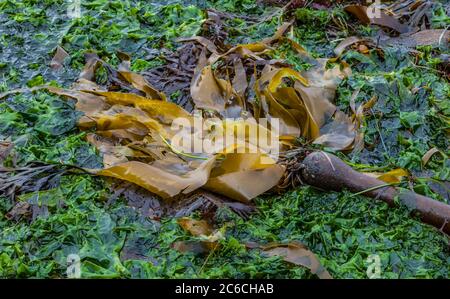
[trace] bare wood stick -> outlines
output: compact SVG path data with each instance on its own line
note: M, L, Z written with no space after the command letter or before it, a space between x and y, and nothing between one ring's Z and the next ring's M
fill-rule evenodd
M372 177L363 174L354 170L340 159L333 155L322 152L314 152L307 156L303 162L304 166L302 173L303 181L312 186L327 190L339 191L345 189L355 192L362 192L367 190L364 195L382 200L392 207L396 206L395 197L398 197L398 202L402 205L407 207L413 213L418 213L422 221L432 225L449 235L450 235L450 205L443 203L407 190L402 190L392 186L388 186L382 181Z

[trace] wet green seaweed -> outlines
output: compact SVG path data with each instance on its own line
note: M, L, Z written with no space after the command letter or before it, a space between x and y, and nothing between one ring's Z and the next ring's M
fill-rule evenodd
M348 193L321 193L308 188L292 192L282 197L265 197L257 201L259 212L246 222L227 209L220 209L214 219L218 228L225 226L225 239L220 241L221 248L208 256L189 253L182 254L170 247L174 241L196 241L195 237L190 236L179 227L175 219L165 219L160 223L143 216L120 200L111 205L104 203L109 194L98 178L80 176L64 178L61 187L39 193L39 203L49 206L49 216L39 218L30 224L22 222L10 227L2 217L0 223L7 226L0 234L0 270L3 276L36 277L63 277L67 268L67 255L78 254L81 259L82 278L114 278L123 277L146 278L193 278L197 277L222 278L314 278L306 269L289 266L278 258L264 258L258 250L246 250L245 242L279 242L300 241L309 246L320 258L333 276L344 278L367 278L367 257L377 253L381 259L382 278L405 278L409 277L438 278L446 277L449 271L448 240L445 236L409 217L407 211L394 212L385 205L359 197L350 198ZM31 203L37 194L28 194L20 199ZM62 199L64 206L60 207L54 202L55 198ZM2 212L8 208L1 204Z
M45 92L38 92L34 94L23 94L10 97L0 103L0 111L2 115L0 122L0 139L4 140L8 139L15 143L15 162L20 165L24 165L29 162L38 161L49 163L59 163L70 164L90 168L100 167L102 163L101 159L90 145L84 139L86 133L81 133L76 126L78 120L82 114L74 109L74 101L61 99Z
M428 59L421 59L417 65L406 49L385 48L383 60L373 51L370 56L362 56L356 52L348 52L345 57L357 71L340 86L337 102L344 110L348 110L349 100L354 92L357 91L356 103L361 104L375 96L378 100L366 118L365 135L365 141L368 146L362 152L351 156L354 162L379 166L384 165L391 168L401 167L410 171L418 176L432 176L447 180L447 175L441 176L441 170L448 167L448 157L436 156L424 168L422 164L422 158L429 149L436 147L448 155L448 141L447 132L450 127L447 120L449 116L447 106L450 93L449 84L429 63ZM425 58L429 49L424 49L422 54Z

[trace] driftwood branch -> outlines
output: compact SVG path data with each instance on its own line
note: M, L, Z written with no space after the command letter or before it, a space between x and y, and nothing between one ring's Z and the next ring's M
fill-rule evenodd
M385 182L363 174L354 170L340 159L333 155L322 152L314 152L306 157L303 163L302 177L304 182L312 186L327 190L339 191L343 189L347 189L353 192L363 192L364 195L384 201L393 208L399 204L408 208L414 214L418 214L422 221L432 225L449 235L450 235L450 205L432 199L407 190L400 189L392 186L386 186Z

